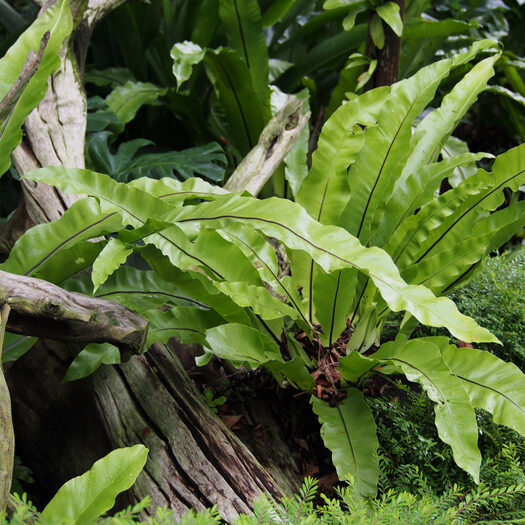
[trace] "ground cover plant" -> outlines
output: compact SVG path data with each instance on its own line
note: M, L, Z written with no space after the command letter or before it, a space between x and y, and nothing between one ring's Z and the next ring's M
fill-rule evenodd
M451 133L492 77L502 49L494 40L482 40L389 86L379 86L334 107L321 129L310 167L303 127L307 121L304 105L280 92L285 108L271 119L268 57L252 70L247 66L264 52L261 12L249 8L242 16L225 3L220 19L225 28L251 19L250 45L245 49L239 35L225 47L179 45L172 50L177 88L193 78L185 66L204 64L214 89L214 103L236 103L215 59L228 59L246 82L249 100L257 100L264 118L247 119L257 127L248 144L233 135L240 130L241 113L224 130L226 155L213 143L179 151L139 152L151 142L134 137L112 152L109 144L134 118L141 105L154 103L169 90L130 79L110 92L104 102L91 100L95 118L88 153L89 170L83 168L83 136L79 158L45 167L20 163L21 124L44 95L47 77L54 68L77 67L66 53L61 63L54 55L74 26L65 0L45 12L0 63L10 74L3 88L1 155L7 168L12 151L25 188L54 186L66 209L59 220L29 229L14 245L0 268L11 286L25 284L80 301L111 299L126 306L105 316L71 309L67 300L15 301L12 287L3 293L1 333L7 329L3 362L19 360L36 340L26 336L48 334L38 323L23 323L29 315L70 322L65 333L88 345L74 359L65 376L66 382L90 376L102 365L115 364L171 338L204 346L200 365L216 356L239 368L266 367L280 384L308 394L340 480L352 480L360 496L375 496L380 472L375 421L363 394L373 387L375 376L403 375L420 386L433 403L438 437L450 447L456 464L478 482L481 464L475 408L489 410L496 421L524 433L522 371L473 345L498 341L496 336L459 311L451 300L439 296L468 281L492 252L524 228L525 201L507 195L518 192L525 180L525 152L523 144L498 155L487 169L477 169L476 162L492 155L451 149ZM205 427L215 422L213 396L200 401L178 391L169 375L177 371L176 357L150 363L147 356L121 369L136 372L137 363L148 373L126 377L122 390L161 375L173 402L183 400L193 407L190 417L182 407L173 412L189 427L202 416L206 424L185 434L197 438L196 451L206 450L210 466L221 455ZM125 402L143 404L133 415L141 430L122 432L120 422L115 436L118 446L160 434L172 445L174 429L152 419L156 401L141 391ZM9 490L13 446L8 393L4 386L2 420L7 443L3 490ZM406 313L393 341L382 342L383 326L390 311ZM413 337L416 323L446 328L459 344L459 348L444 335ZM375 26L383 28L382 20L399 33L398 19L387 5L372 12ZM279 167L289 149L280 145L281 138L298 129L300 147ZM294 198L255 198L276 169L274 193ZM200 485L187 474L182 483L193 487L181 500L187 509ZM160 471L154 458L142 479L142 489ZM25 71L27 57L41 64L37 74L32 66L21 84L14 79ZM71 325L105 323L89 333L79 336ZM251 494L244 494L244 480L235 479L234 490L251 506ZM234 443L234 458L245 450L228 433L222 443ZM175 471L183 463L175 448L168 462ZM224 188L192 175L215 181L234 171ZM116 330L135 322L131 335ZM254 170L256 157L270 170ZM380 49L381 31L375 30L373 42ZM274 487L262 470L263 487ZM451 184L449 191L438 192L447 178ZM442 84L455 71L456 84ZM116 402L118 419L125 412ZM198 470L206 477L211 466ZM195 498L202 507L205 496Z

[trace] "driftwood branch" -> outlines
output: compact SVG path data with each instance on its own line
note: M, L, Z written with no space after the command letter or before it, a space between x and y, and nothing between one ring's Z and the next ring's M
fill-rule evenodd
M233 192L242 191L247 191L255 196L258 194L291 149L307 124L310 114L302 114L304 102L293 96L268 123L261 133L258 143L248 154L239 165L227 182L225 188Z
M66 291L57 286L42 280L11 274L0 270L0 305L7 304L12 309L7 322L7 331L19 334L85 343L90 342L108 342L120 348L124 359L132 354L144 352L148 326L148 321L138 314L115 302L93 298L79 293Z
M11 401L9 392L4 375L1 360L0 361L0 434L1 438L0 443L0 513L6 510L11 486L14 457L14 434L12 420L11 405ZM9 306L5 303L0 309L0 349L2 348L7 319L9 316Z
M0 101L0 122L2 122L9 117L28 83L40 65L44 52L50 37L49 31L44 34L44 35L41 41L40 47L38 52L30 50L20 73L17 79L6 94ZM0 131L0 135L3 133L4 125Z

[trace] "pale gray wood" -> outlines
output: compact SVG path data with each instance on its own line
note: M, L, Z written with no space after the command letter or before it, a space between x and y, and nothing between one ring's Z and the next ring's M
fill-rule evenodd
M241 162L226 183L225 188L232 192L247 191L256 197L291 149L308 123L310 113L302 114L304 101L293 96L268 123L263 130L257 144Z
M144 351L149 322L143 317L116 302L95 298L76 292L70 292L43 280L8 273L0 270L0 306L8 305L11 311L7 323L7 330L13 333L78 342L108 342L118 346L123 354L128 355Z

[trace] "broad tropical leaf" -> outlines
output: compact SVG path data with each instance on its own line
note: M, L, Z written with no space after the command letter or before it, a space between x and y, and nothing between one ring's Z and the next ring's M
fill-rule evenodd
M166 311L155 309L142 312L142 315L150 321L146 347L156 342L167 342L169 338L176 337L183 343L188 343L195 342L204 343L205 341L203 334L207 329L224 323L224 320L217 313L212 310L186 306L173 307Z
M186 296L191 297L194 303L198 303L202 306L206 305L218 312L224 319L230 322L249 325L251 320L250 314L240 307L231 299L219 291L208 278L198 271L184 271L174 268L167 256L163 255L160 251L152 245L147 245L138 251L146 260L150 266L160 278L173 284L177 289L182 291Z
M263 105L253 102L258 100L258 96L254 89L248 68L238 53L233 50L225 48L221 48L217 50L210 50L206 53L205 62L207 74L212 83L217 97L224 110L226 138L243 156L257 144L258 138L264 126L265 120Z
M463 384L452 372L443 359L438 346L432 342L418 339L405 342L392 342L384 344L373 356L374 360L390 361L401 369L409 380L420 383L431 400L435 402L435 422L440 439L451 446L455 462L462 468L471 474L476 482L479 482L479 470L481 462L481 455L477 446L478 434L475 413ZM478 369L478 363L473 367Z
M346 398L334 407L314 396L311 397L312 408L318 417L321 424L321 435L326 446L332 453L332 460L340 480L349 480L349 473L355 478L359 492L364 496L374 497L377 491L376 485L379 473L379 462L377 452L379 444L377 439L375 422L361 392L354 388L347 388L346 393Z
M254 368L265 364L270 361L283 361L276 343L257 330L248 326L237 324L224 324L210 329L205 332L206 346L212 350L214 354L231 362L239 366L247 366Z
M433 200L442 180L452 175L457 170L463 170L464 166L470 165L481 159L491 157L491 155L483 153L465 153L465 154L448 158L441 161L432 163L422 167L405 179L403 184L395 187L396 199L389 199L384 215L371 239L373 245L382 246L394 257L392 247L396 245L395 238L400 235L397 230L406 219L411 217L415 211ZM409 219L417 222L420 219Z
M480 191L466 199L452 214L445 218L441 224L430 232L428 237L418 247L412 260L417 263L437 251L453 247L469 233L477 220L489 211L494 210L503 203L504 199L503 189L508 188L516 192L520 185L525 183L525 143L498 156L494 163L492 173L488 174L480 170L477 174L472 176L454 190L460 190L471 181L480 185Z
M26 177L56 185L65 191L73 193L89 193L108 203L109 209L120 209L124 221L136 225L152 218L163 221L176 220L177 225L152 236L153 242L171 258L173 264L189 268L196 264L220 278L221 274L214 269L219 254L207 254L208 262L192 254L193 248L178 226L197 224L227 229L227 225L232 222L240 222L279 240L292 250L304 250L328 273L338 269L353 267L369 275L393 311L407 310L422 322L434 326L445 326L455 335L465 341L495 341L495 337L466 316L459 313L453 302L445 298L437 298L426 288L407 285L401 278L395 265L385 252L377 248L365 248L343 229L315 222L299 205L286 200L273 198L262 201L237 195L226 196L218 200L185 207L181 209L168 206L163 201L134 188L116 183L108 177L85 170L50 167L31 172Z
M63 485L41 513L42 519L47 522L67 522L73 525L88 525L114 506L116 495L132 486L146 461L148 449L139 444L132 447L117 449L93 464L92 468L82 475L70 480Z
M260 8L257 0L222 0L219 4L219 13L229 44L242 58L245 63L251 77L253 88L257 95L259 107L269 109L268 66L268 54L265 39L262 28L262 22Z
M93 264L92 278L95 293L100 285L104 283L110 275L126 262L129 255L133 252L133 248L126 243L117 238L110 239Z
M98 237L105 234L120 230L122 226L121 217L116 213L108 213L102 212L98 203L95 199L88 198L77 201L66 212L62 218L52 223L35 226L26 232L16 243L12 249L9 257L0 267L3 271L31 276L38 272L45 263L59 251L89 239Z
M184 179L200 175L216 182L222 181L224 174L224 166L226 158L220 146L214 143L178 151L150 152L146 153L138 151L145 147L154 145L151 141L143 139L136 139L120 144L115 154L111 152L108 142L112 134L106 131L102 131L89 136L87 147L87 160L90 168L109 175L119 182L126 182L141 177L159 178L175 176Z
M30 51L38 53L44 35L49 31L49 38L40 64L21 93L13 93L15 105L11 105L7 115L0 115L0 177L7 170L10 164L10 153L20 143L22 136L21 127L25 119L43 98L48 88L47 78L60 66L60 59L58 53L64 41L72 30L72 21L68 0L61 0L43 12L41 16L21 35L0 61L0 101L8 102L5 98L11 88L17 81Z
M328 120L323 127L318 146L312 157L312 167L297 193L296 201L304 207L313 218L324 224L338 224L338 220L350 196L347 173L349 166L355 162L357 155L364 144L364 133L358 124L366 126L374 126L378 114L388 97L391 90L387 87L381 87L370 91L357 99L342 105Z
M403 171L404 176L408 175L435 158L448 138L468 109L475 101L479 93L485 89L488 81L494 74L493 66L499 57L499 53L479 62L463 78L444 98L440 108L428 114L418 126L411 140L409 157ZM472 49L483 49L485 43L491 45L490 41L482 41L475 43Z
M88 376L97 370L101 364L120 364L121 358L119 349L110 343L101 343L103 344L89 343L84 349L80 351L71 364L66 373L63 382L67 382L77 380Z
M442 351L443 358L452 372L460 381L464 389L468 394L474 407L484 409L492 413L494 421L499 424L503 424L515 430L525 437L525 391L523 386L525 382L525 377L522 371L513 364L504 362L489 352L470 348L457 348L452 345L447 345Z
M417 115L430 103L440 82L446 77L452 68L470 59L484 47L480 44L472 47L469 51L452 59L443 60L421 69L412 77L394 84L391 88L391 95L383 106L377 122L377 126L367 130L364 145L350 171L349 178L351 197L347 205L340 224L366 244L382 219L387 202L395 193L395 184L404 172L409 173L425 164L428 160L416 163L415 159L408 159L409 164L405 167L409 153L407 146L412 141L414 149L418 143L412 137L412 124ZM498 56L494 56L481 63L485 79L492 74L492 65ZM474 88L466 81L466 86L461 89L469 93L468 101L472 103L479 90ZM458 97L456 94L450 98L450 104L457 113ZM418 145L416 151L421 159ZM464 102L464 111L469 106Z
M353 267L369 275L393 311L406 309L422 322L435 326L445 326L453 333L461 333L469 338L496 339L484 329L477 327L473 321L459 313L453 303L445 298L436 298L425 288L407 285L401 280L394 264L382 250L375 248L364 248L356 239L340 228L320 224L310 218L302 208L291 202L275 199L260 201L245 197L232 196L227 199L183 208L177 219L178 224L193 221L208 224L227 229L228 222L239 221L283 242L289 249L306 251L327 273L347 267ZM276 220L276 209L279 209L279 220Z
M355 269L345 269L328 275L318 267L314 269L313 284L313 300L315 315L323 330L320 339L324 346L331 346L347 326L348 315L355 301L355 292L358 274Z
M146 104L156 104L159 97L163 96L168 90L147 82L135 82L129 81L122 85L117 87L107 96L105 100L108 107L112 112L116 114L120 121L125 124L134 119L136 114L141 107Z

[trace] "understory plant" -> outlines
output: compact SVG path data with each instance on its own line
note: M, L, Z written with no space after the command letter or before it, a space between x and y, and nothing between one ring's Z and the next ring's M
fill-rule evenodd
M520 484L489 490L483 486L466 492L455 485L439 497L429 494L416 495L405 491L391 491L374 500L362 498L352 479L346 486L337 490L337 498L329 498L321 494L322 504L316 504L317 484L313 478L306 478L299 492L278 502L264 496L253 501L253 514L242 514L229 523L237 525L269 525L274 524L303 525L320 523L338 525L342 524L357 525L402 523L418 525L422 523L449 524L474 523L521 523L524 516L524 511L511 508L512 503L525 492L525 485ZM191 510L179 518L173 510L166 507L150 509L150 497L111 516L88 520L74 519L78 516L59 515L52 520L37 511L26 499L17 497L15 511L9 520L0 515L0 525L18 525L59 522L61 518L74 518L67 523L97 523L105 525L130 525L140 523L152 525L215 525L223 522L215 506L199 512ZM141 519L144 510L151 515L146 519Z
M340 106L324 125L308 176L291 184L296 202L278 198L260 200L246 193L235 194L197 178L185 180L139 178L125 185L94 171L61 167L42 168L26 175L28 179L53 185L68 193L89 195L75 203L58 222L32 228L19 239L1 270L47 279L66 288L121 302L150 320L147 344L178 337L183 342L201 342L205 351L200 364L215 354L236 366L267 367L279 381L311 394L311 406L322 424L321 433L341 480L354 479L359 494L374 496L379 472L375 421L362 393L372 375L401 374L420 385L434 404L436 424L440 439L450 445L455 462L478 482L481 458L474 407L491 411L494 420L525 434L525 396L521 387L525 378L520 369L484 351L450 344L448 336L409 338L416 323L445 328L457 339L469 343L498 342L495 336L459 311L450 299L436 296L469 279L486 257L525 225L525 201L500 209L506 188L515 191L525 182L525 144L496 157L490 173L480 169L454 188L436 197L441 181L450 176L458 166L469 165L488 155L467 153L451 157L440 156L443 145L493 73L493 65L500 55L493 41L479 41L464 52L421 69L416 75L388 87L376 88ZM73 362L69 378L83 377L101 364L119 362L118 349L107 344L90 344ZM436 89L455 67L469 65L479 53L483 56L446 95L439 107L416 119L433 101ZM389 311L406 311L404 322L396 340L381 344L381 329ZM27 338L8 336L3 358L14 359L31 345ZM149 271L134 263L139 257L148 263Z
M148 453L148 449L139 444L131 447L116 449L97 461L93 465L87 472L64 483L43 510L39 513L27 500L26 494L10 496L11 516L8 521L6 512L0 511L0 523L67 523L71 525L87 525L94 522L114 506L116 496L131 487L144 466Z

